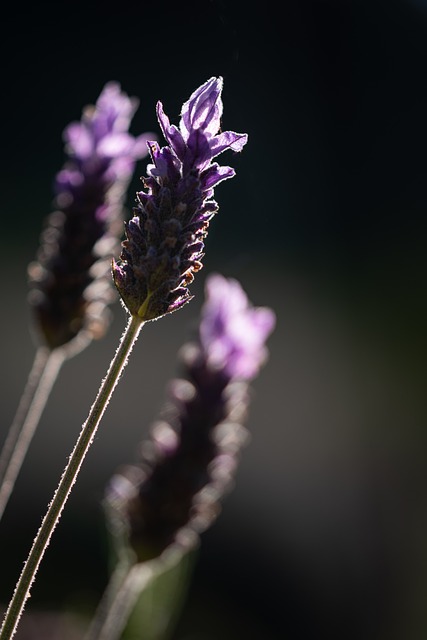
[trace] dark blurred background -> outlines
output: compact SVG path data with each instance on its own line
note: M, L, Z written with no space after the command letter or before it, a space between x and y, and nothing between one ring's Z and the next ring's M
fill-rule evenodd
M234 488L215 526L204 534L194 577L174 640L240 639L419 640L427 636L427 222L427 2L422 0L285 0L281 3L215 0L155 3L122 0L114 6L102 2L35 4L10 3L1 23L2 87L0 208L2 223L0 260L3 286L0 341L2 357L2 434L10 425L36 348L29 333L26 270L35 253L44 219L52 207L52 179L64 161L62 131L69 122L80 118L82 106L95 101L107 80L116 80L141 101L131 132L158 131L154 105L159 98L175 123L182 104L195 88L214 74L225 77L223 128L249 133L249 142L242 155L223 159L235 167L238 175L216 188L221 211L211 226L203 268L193 288L197 298L178 313L147 326L141 335L44 560L27 610L93 608L106 582L108 549L101 506L105 484L118 465L135 460L137 442L145 436L162 403L167 380L175 374L175 352L189 336L201 305L205 276L214 270L239 279L255 305L270 305L277 313L277 328L269 342L270 360L256 381L249 423L252 439L243 453ZM64 365L1 526L0 602L7 602L62 469L115 349L126 321L119 304L109 336ZM128 196L130 209L146 163L141 160Z

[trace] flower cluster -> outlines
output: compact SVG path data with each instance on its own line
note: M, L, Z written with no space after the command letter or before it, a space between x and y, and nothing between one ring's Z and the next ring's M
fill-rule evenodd
M55 204L57 208L47 219L36 261L29 266L30 290L29 298L41 339L51 350L67 344L79 335L88 339L102 336L108 325L107 305L116 299L117 294L111 283L111 257L119 249L123 228L123 213L127 187L132 177L136 160L146 155L148 133L135 138L127 131L138 105L137 99L128 97L117 83L111 82L104 87L95 105L85 108L80 122L71 123L64 131L67 161L55 180Z
M147 169L148 176L143 179L145 190L138 193L134 217L126 224L126 238L122 245L120 260L113 265L114 281L125 305L131 314L140 316L144 321L156 319L183 306L191 298L188 288L196 272L201 268L204 246L203 241L207 234L209 222L219 207L213 198L214 188L222 180L232 177L235 173L231 167L221 166L211 160L227 149L240 152L247 141L247 135L228 131L219 133L222 110L222 78L212 77L195 91L182 108L179 128L171 124L159 101L157 105L158 121L168 145L161 148L154 142L149 144L152 163Z
M248 434L244 424L249 402L249 381L256 376L267 355L265 343L274 326L275 316L269 308L252 308L238 281L212 275L207 279L206 288L207 298L202 310L197 340L183 348L181 356L185 376L171 383L164 417L153 425L151 438L141 446L142 455L138 464L121 469L112 479L107 491L106 504L114 531L125 537L139 562L158 557L167 549L174 547L189 547L197 538L197 534L209 526L218 513L220 499L230 486L238 460L239 451Z
M22 570L0 628L0 640L10 640L14 636L40 564L113 393L144 323L179 309L192 298L188 286L201 266L209 223L218 210L213 191L218 183L235 175L234 169L213 161L223 150L242 151L248 135L221 130L223 78L212 77L195 91L182 108L179 127L171 124L158 101L157 117L167 144L161 148L150 133L134 138L128 130L139 101L124 94L117 83L107 83L94 106L85 107L80 122L73 122L64 131L67 160L55 180L55 211L48 217L35 262L29 265L30 301L40 342L31 373L0 455L0 519L63 361L106 332L110 318L109 304L120 297L129 314L126 328L63 471ZM107 487L104 504L111 528L117 537L119 560L92 622L86 637L118 640L139 594L171 558L175 560L199 541L199 534L216 519L223 496L231 488L241 449L248 436L245 424L250 398L250 384L267 358L266 342L276 323L272 309L252 307L239 282L214 274L206 280L206 297L195 339L180 350L181 377L170 382L164 410L151 429L150 437L139 447L140 456L136 463L118 470ZM124 223L125 233L118 261L112 258L119 253L123 228L126 194L137 160L148 153L152 156L130 220ZM166 601L159 599L160 608L165 609L164 621L171 615Z

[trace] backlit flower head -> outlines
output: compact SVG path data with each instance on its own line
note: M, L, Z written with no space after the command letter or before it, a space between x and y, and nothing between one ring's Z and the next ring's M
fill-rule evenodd
M193 281L194 275L202 266L201 260L204 254L204 239L207 235L209 222L218 209L218 204L213 198L215 186L224 179L231 178L235 173L231 167L220 165L212 160L226 149L239 152L247 142L247 135L230 131L219 132L223 107L221 96L223 79L212 77L192 94L189 100L183 104L179 126L171 125L160 101L157 105L157 117L167 145L161 148L156 142L149 143L152 162L147 168L147 175L143 180L145 190L138 193L134 216L126 225L126 238L122 245L121 259L113 264L113 275L115 283L125 305L132 315L138 315L144 320L153 320L179 308L191 299L188 286Z
M187 548L197 541L198 534L209 526L219 513L221 497L231 488L241 448L246 441L248 433L244 425L249 405L250 393L249 383L257 374L267 355L265 343L275 324L275 315L270 309L252 307L238 281L214 275L207 279L206 296L196 341L183 347L180 355L184 376L170 383L164 414L152 427L151 438L142 444L140 463L119 470L108 487L106 500L107 512L114 530L124 537L139 562L160 556L167 549ZM243 339L240 332L247 332L247 338ZM222 297L227 295L227 304Z
M123 228L123 213L127 187L132 177L136 160L148 154L146 142L151 133L135 138L127 131L139 101L126 95L117 83L111 82L104 87L95 105L85 108L80 122L73 122L63 131L67 161L55 180L55 204L57 209L47 220L36 262L32 263L29 268L31 290L30 299L41 340L50 348L57 348L84 334L87 339L103 335L108 324L107 304L116 299L117 294L111 283L111 257L118 249Z
M256 376L267 355L265 344L266 339L273 329L275 322L274 314L270 309L261 307L255 308L250 305L246 294L237 280L225 278L218 274L210 276L206 284L207 298L203 307L200 325L200 341L206 359L211 367L225 372L232 378L250 379Z

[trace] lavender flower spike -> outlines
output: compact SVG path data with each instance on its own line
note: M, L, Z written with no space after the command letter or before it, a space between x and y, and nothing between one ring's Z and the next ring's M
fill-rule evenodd
M166 415L153 426L151 437L141 448L142 456L139 464L119 471L113 478L107 492L106 503L113 527L120 537L124 535L138 562L158 557L168 549L186 548L194 544L199 534L211 524L219 512L219 502L232 483L240 449L248 433L243 425L249 405L249 381L256 376L267 355L265 343L275 324L275 315L269 308L253 308L237 280L228 280L219 275L213 275L208 278L206 288L207 298L202 310L197 342L184 346L181 356L185 374L184 379L176 380L170 385Z
M223 105L221 97L223 79L212 77L194 92L182 108L179 128L171 124L160 101L157 105L157 118L168 145L161 148L154 142L149 144L152 163L147 168L148 176L143 179L145 190L138 193L134 216L126 226L126 238L122 245L120 260L112 264L114 281L124 303L131 315L138 316L145 321L156 319L181 307L192 298L187 287L194 280L194 275L202 266L201 260L204 254L204 239L208 232L209 222L218 209L218 204L213 198L215 186L223 180L235 176L232 167L222 166L212 160L225 150L241 151L247 140L247 135L228 131L219 133Z
M71 123L64 131L64 137L67 162L55 179L55 202L57 209L47 220L36 262L29 266L30 299L40 336L45 345L51 349L66 345L77 337L88 339L103 336L108 324L107 305L117 298L111 283L111 258L120 245L123 227L123 210L127 187L132 177L136 160L147 155L147 141L153 134L144 134L135 139L128 131L131 120L138 106L138 100L127 96L114 81L104 87L95 105L85 108L80 122Z

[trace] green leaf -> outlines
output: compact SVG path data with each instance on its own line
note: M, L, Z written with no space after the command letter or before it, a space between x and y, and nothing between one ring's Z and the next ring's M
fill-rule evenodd
M194 565L197 555L197 548L183 554L180 560L171 567L160 571L149 583L141 593L135 606L122 636L122 640L167 640L171 637L185 601Z

